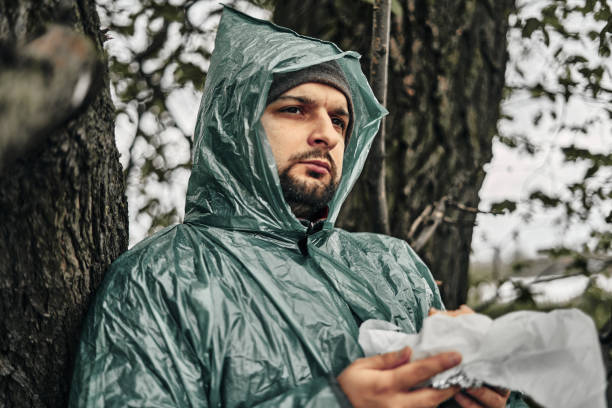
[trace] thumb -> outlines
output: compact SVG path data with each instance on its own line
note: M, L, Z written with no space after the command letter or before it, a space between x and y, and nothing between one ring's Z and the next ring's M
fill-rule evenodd
M398 351L377 355L361 359L360 365L364 368L383 370L393 369L410 361L411 353L412 352L410 347L405 347Z

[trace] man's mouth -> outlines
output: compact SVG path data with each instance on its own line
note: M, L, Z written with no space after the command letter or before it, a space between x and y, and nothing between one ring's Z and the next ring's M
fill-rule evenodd
M300 161L300 163L306 165L307 169L314 172L322 174L327 174L331 172L331 168L330 164L326 161L318 160L303 160L305 161Z

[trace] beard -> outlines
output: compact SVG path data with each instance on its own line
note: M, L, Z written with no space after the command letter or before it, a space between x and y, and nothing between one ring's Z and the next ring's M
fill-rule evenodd
M283 170L279 175L280 184L282 189L284 198L297 218L302 218L314 221L320 217L320 216L327 207L328 202L332 199L338 186L337 175L337 168L329 153L324 153L320 151L312 151L293 156L288 160L294 163ZM308 159L322 159L330 162L330 179L328 183L324 184L314 182L314 180L323 178L325 175L315 172L309 172L307 173L313 180L302 181L289 174L294 165L299 161Z

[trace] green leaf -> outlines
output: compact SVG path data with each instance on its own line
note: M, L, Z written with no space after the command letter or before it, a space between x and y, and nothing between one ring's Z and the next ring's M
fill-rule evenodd
M580 55L572 55L565 60L565 64L572 64L583 63L587 63L588 61L586 58Z
M571 255L575 252L565 247L556 247L558 248L553 248L541 249L537 251L540 254L546 255L551 257L554 258L558 258L562 256L566 256Z
M532 122L534 126L538 126L543 116L543 113L540 109L534 116L532 120Z
M541 28L544 38L544 42L547 47L550 45L550 37L548 31L544 25L542 25Z
M134 36L135 28L135 22L136 21L132 20L131 24L125 25L126 26L113 25L112 27L112 31L114 31L122 35L131 37Z
M600 168L601 167L597 164L593 164L586 172L584 178L586 179L591 177L595 175Z
M596 31L592 30L588 32L587 35L590 40L593 41L599 38L600 37L600 33Z
M530 18L528 19L527 19L523 27L522 32L522 37L525 38L530 38L533 33L533 32L541 26L541 22L538 19L534 18Z
M497 215L498 214L509 214L515 211L517 207L517 203L515 201L509 200L503 200L505 201L498 202L491 204L490 212Z
M559 198L550 196L539 190L531 193L528 199L535 201L540 201L545 207L550 208L554 208L561 204L561 200Z
M197 89L201 89L203 87L206 74L203 69L196 65L188 62L189 63L179 63L179 65L175 71L174 76L177 83L181 85L184 85L188 83L192 83Z
M498 140L503 144L507 146L512 148L516 148L518 145L516 138L511 136L507 136L499 135Z

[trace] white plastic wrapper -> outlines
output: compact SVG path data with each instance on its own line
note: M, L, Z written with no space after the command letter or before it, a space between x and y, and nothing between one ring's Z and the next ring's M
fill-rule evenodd
M399 328L387 322L369 319L360 326L359 342L366 356L395 351L407 346L412 348L411 362L445 351L459 351L463 357L461 364L432 378L431 386L443 388L453 385L472 387L484 383L522 392L544 407L585 408L606 408L605 396L606 380L601 351L596 329L590 317L575 309L553 311L548 313L525 311L511 313L494 320L479 314L470 314L453 317L437 315L426 318L420 334L407 334L399 332Z

